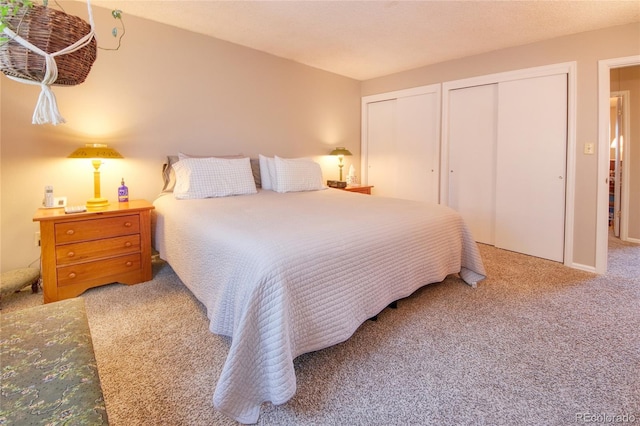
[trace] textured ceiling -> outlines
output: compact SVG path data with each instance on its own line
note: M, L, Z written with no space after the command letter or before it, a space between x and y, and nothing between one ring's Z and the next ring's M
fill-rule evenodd
M91 0L92 5L122 10L125 15L133 15L190 30L356 79L363 80L448 60L575 33L640 21L640 0L619 1L207 1Z

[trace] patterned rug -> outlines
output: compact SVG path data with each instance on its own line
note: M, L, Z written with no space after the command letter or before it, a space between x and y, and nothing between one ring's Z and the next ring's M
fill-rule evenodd
M0 424L27 425L48 425L71 424L99 425L108 423L94 352L83 299L75 298L0 315L0 358L2 362L2 373L0 417Z

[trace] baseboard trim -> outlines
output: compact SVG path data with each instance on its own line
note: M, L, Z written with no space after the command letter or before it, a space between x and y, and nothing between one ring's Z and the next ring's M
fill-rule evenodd
M571 268L580 270L593 273L597 273L596 269L594 266L581 264L577 263L566 264L566 266L572 267Z

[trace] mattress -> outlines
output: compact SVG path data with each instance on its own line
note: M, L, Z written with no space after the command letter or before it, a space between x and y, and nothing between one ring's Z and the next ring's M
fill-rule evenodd
M169 193L155 199L155 247L197 299L206 307L211 332L231 337L231 345L213 396L213 405L221 412L242 423L257 423L262 402L285 403L296 393L296 380L293 361L298 355L328 347L348 339L364 321L377 314L393 301L406 297L424 285L444 280L449 274L459 274L464 281L473 286L486 276L476 243L459 214L445 206L398 199L370 196L332 189L284 194L262 189L253 195L178 201Z

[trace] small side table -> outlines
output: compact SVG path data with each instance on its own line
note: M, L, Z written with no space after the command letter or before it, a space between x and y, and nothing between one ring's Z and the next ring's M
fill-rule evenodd
M345 188L339 188L346 191L371 195L371 190L374 186L348 186Z
M151 236L150 211L155 208L150 202L143 200L133 200L123 203L113 203L104 208L66 215L63 208L49 209L39 209L32 219L40 223L42 267L42 284L45 303L76 297L89 288L116 282L130 285L152 280L151 261Z

